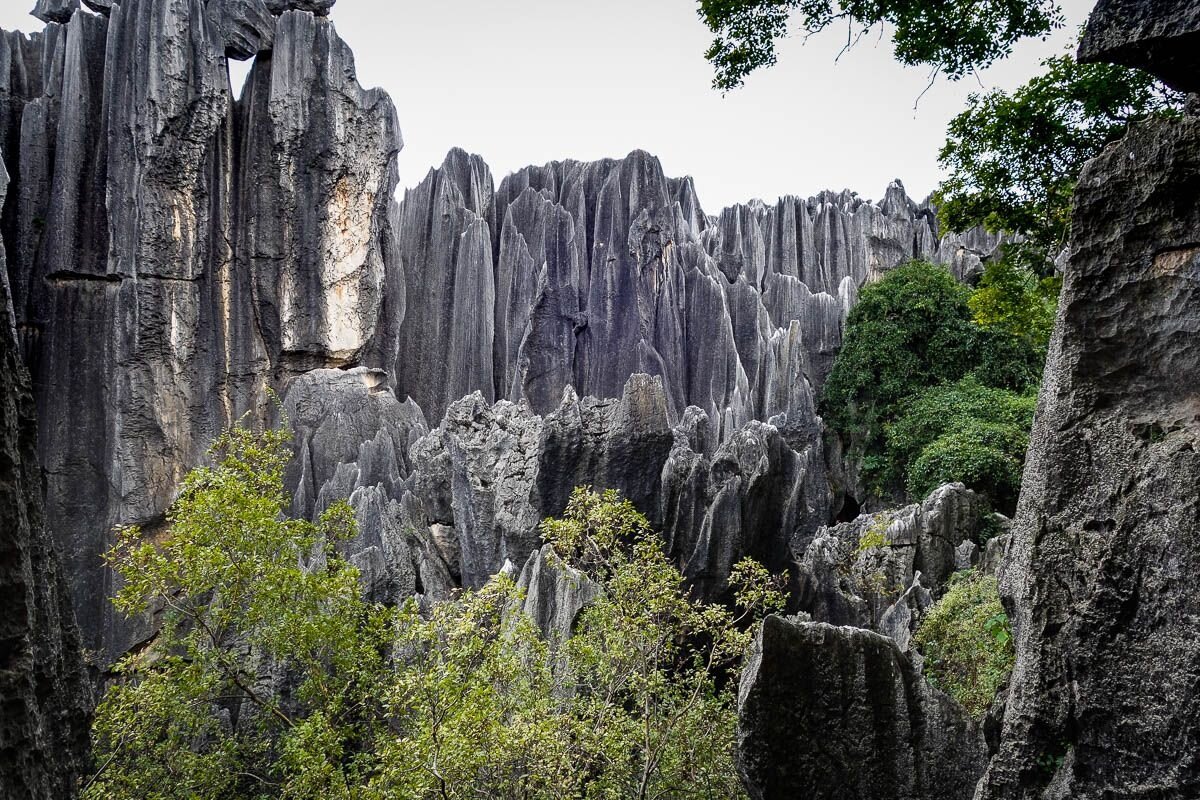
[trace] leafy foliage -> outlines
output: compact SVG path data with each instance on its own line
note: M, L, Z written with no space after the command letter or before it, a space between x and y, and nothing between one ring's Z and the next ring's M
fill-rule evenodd
M115 603L127 615L163 610L161 632L145 649L124 658L98 710L94 730L98 771L85 790L87 800L139 800L251 798L381 800L385 798L732 797L742 794L732 763L735 718L732 687L749 642L748 621L783 606L780 583L754 562L739 563L733 578L741 613L692 601L645 519L617 496L576 492L563 519L545 523L544 532L568 566L596 585L598 598L579 618L576 632L555 656L521 608L522 594L506 575L442 603L385 607L364 601L358 573L335 548L355 532L353 515L345 504L334 505L316 524L287 518L283 476L289 436L280 430L254 434L238 427L214 446L215 466L193 471L169 516L170 536L164 543L147 542L135 528L123 531L110 559L124 581Z
M861 36L877 25L891 30L897 59L907 65L928 64L955 80L1008 55L1019 39L1043 36L1064 24L1060 6L1053 0L968 0L952 3L924 3L905 0L704 0L700 0L699 15L717 37L705 56L715 67L714 87L723 90L737 88L753 70L777 63L776 42L787 35L791 19L798 16L799 28L807 34L816 33L844 20L850 37Z
M956 281L944 268L916 260L888 272L878 283L865 287L849 317L842 346L823 390L822 412L827 422L866 456L867 475L881 492L896 468L885 459L885 426L898 418L904 402L927 387L955 381L972 372L985 384L1023 390L1039 380L1042 359L1035 349L1023 339L1001 331L982 328L975 323L969 307L970 290Z
M929 681L946 692L977 717L982 717L1005 682L1015 660L1010 623L1000 601L996 580L974 570L954 575L945 594L926 615L913 640L925 657L925 674Z
M947 141L938 155L941 166L950 174L934 195L941 223L950 230L963 231L982 224L992 231L1022 234L1029 252L1019 256L1026 265L1042 266L1065 245L1069 232L1070 200L1083 165L1124 133L1131 121L1180 108L1183 97L1164 88L1145 72L1107 64L1081 64L1068 54L1044 60L1044 73L1011 93L997 90L969 95L968 107L950 123Z
M988 262L978 288L970 296L969 305L976 323L1026 340L1040 352L1045 354L1056 317L1058 296L1061 289L1061 278L1056 276L1043 278L1017 258L1006 257Z
M896 421L886 427L886 479L892 481L903 479L911 496L922 498L944 483L961 482L988 495L992 502L1009 514L1013 511L1020 488L1021 474L1036 402L1033 391L1020 394L983 385L972 375L955 383L932 387L905 403Z

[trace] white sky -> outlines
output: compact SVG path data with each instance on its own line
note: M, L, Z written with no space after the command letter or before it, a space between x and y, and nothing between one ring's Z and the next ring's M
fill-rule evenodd
M521 166L567 157L588 160L645 149L660 157L669 176L693 175L706 212L757 196L772 202L780 194L809 195L823 189L849 188L876 199L892 178L902 178L910 195L919 200L935 187L940 177L935 158L949 120L964 107L967 93L980 88L979 80L938 81L913 108L927 82L928 70L903 68L893 60L889 38L867 38L835 63L845 31L828 32L805 43L797 35L783 45L778 66L751 76L745 87L724 97L710 87L711 70L702 55L712 37L695 14L696 0L340 0L331 13L339 31L355 50L360 82L386 88L396 103L406 145L399 158L401 188L414 185L455 145L484 156L498 180ZM1012 89L1036 73L1038 60L1067 47L1094 0L1064 0L1069 26L1049 42L1024 42L1011 59L980 75L983 85ZM0 0L0 28L33 30L40 24L23 11L34 0Z

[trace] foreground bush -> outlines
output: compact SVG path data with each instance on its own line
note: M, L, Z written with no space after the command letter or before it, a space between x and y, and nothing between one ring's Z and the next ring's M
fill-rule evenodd
M914 640L925 659L925 673L930 682L947 693L977 717L982 717L1007 679L1015 659L1009 620L1001 604L995 579L972 571L955 575L948 589L923 620Z
M289 455L287 433L233 430L214 447L215 466L192 472L170 514L166 544L146 542L137 529L123 530L110 559L125 583L114 602L128 615L162 611L162 629L145 648L124 658L98 710L94 730L97 771L84 790L88 800L267 798L365 800L438 798L698 798L742 796L733 766L735 677L749 644L748 616L777 607L782 600L763 568L746 561L735 572L743 615L688 599L680 573L667 559L643 516L615 495L576 491L563 519L545 523L544 533L564 562L597 585L598 598L581 616L575 634L554 658L520 605L520 594L510 578L499 576L483 588L423 609L415 600L392 609L363 601L357 570L339 554L337 544L355 535L353 513L344 503L333 506L316 524L287 518L283 474Z

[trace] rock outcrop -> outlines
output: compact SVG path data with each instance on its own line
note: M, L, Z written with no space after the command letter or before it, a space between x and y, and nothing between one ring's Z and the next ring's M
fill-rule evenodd
M961 484L948 484L934 491L925 501L899 509L862 515L854 521L820 529L808 540L793 541L798 572L797 595L798 609L818 621L875 630L893 637L904 649L932 595L939 596L953 573L961 568L955 555L965 545L978 548L985 500Z
M28 800L61 800L75 796L87 753L90 699L68 587L50 536L44 526L41 489L42 481L37 459L34 405L27 372L20 360L3 248L0 244L0 609L0 698L4 698L0 722L0 796ZM4 197L10 177L0 160L0 202Z
M970 797L985 765L985 749L981 731L957 704L930 686L892 640L866 630L770 617L764 621L742 678L739 693L738 767L753 800L785 800L802 797L811 800L956 800Z
M1139 124L1087 166L1076 188L1070 259L1001 588L1012 611L1017 656L999 746L979 793L979 798L1191 798L1200 794L1200 603L1194 585L1200 566L1200 418L1195 376L1200 356L1200 118L1186 117ZM1148 68L1180 88L1195 89L1200 75L1194 2L1101 2L1089 26L1080 56Z
M101 561L113 525L135 521L154 531L186 470L200 462L213 435L247 413L262 421L269 413L264 391L310 369L354 363L375 335L378 320L403 312L403 292L387 295L386 264L395 262L392 226L398 123L387 95L357 86L351 54L327 18L256 0L126 0L57 12L40 34L0 36L0 154L15 167L14 189L0 222L9 262L16 322L37 395L49 528L58 536L86 644L113 657L141 634L113 616L107 601L114 580ZM226 59L258 55L243 99L233 101Z

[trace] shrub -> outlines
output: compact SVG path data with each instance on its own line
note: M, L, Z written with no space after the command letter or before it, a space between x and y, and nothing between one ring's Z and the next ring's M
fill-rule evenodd
M144 540L136 529L123 530L110 559L125 582L115 602L128 615L163 608L163 626L147 647L122 659L93 723L97 772L84 789L84 800L220 800L231 797L351 800L391 797L437 800L486 797L742 797L734 766L736 676L750 644L749 620L783 605L779 582L753 561L738 564L732 581L742 612L693 601L644 517L614 494L574 493L565 516L542 529L566 563L595 584L599 598L582 613L575 633L554 657L530 619L519 611L523 598L511 578L500 575L483 587L426 607L411 600L394 609L364 601L358 572L335 547L355 534L354 516L346 504L336 504L316 524L287 518L283 475L290 453L285 431L254 433L238 427L214 446L214 466L192 472L169 516L170 532L164 544Z
M970 376L975 387L1024 393L1039 382L1044 358L1030 339L995 326L985 328L976 323L970 307L971 292L943 268L915 260L890 271L878 283L865 287L847 322L843 344L824 388L820 409L826 421L862 459L864 480L875 494L883 496L909 487L908 468L937 437L950 432L961 434L954 441L942 443L936 458L932 452L914 482L923 492L929 478L950 473L987 475L1003 466L991 483L1005 499L1012 493L1009 479L1011 463L996 455L1017 456L1017 472L1025 446L1006 437L1004 446L989 444L995 451L969 453L961 448L997 440L993 432L961 427L970 418L992 423L990 415L954 414L937 432L898 448L888 443L888 429L899 423L915 397ZM983 398L986 406L1001 396L993 393ZM1031 420L1023 418L1022 424L1026 435Z
M1005 683L1015 660L1010 624L999 598L996 580L973 570L955 574L945 594L925 616L914 640L925 658L925 674L932 684L946 692L977 718L986 713L998 691Z
M987 495L996 507L1010 514L1015 507L1036 399L1032 392L1021 394L985 386L972 375L958 382L934 387L912 398L903 405L897 420L886 428L886 480L902 480L913 497L923 497L944 483L962 482Z

